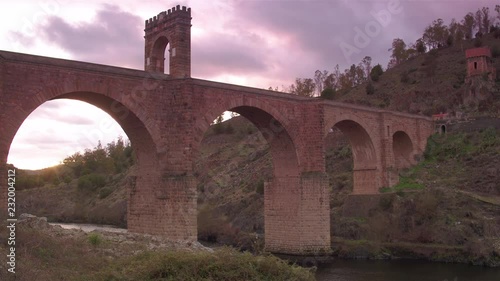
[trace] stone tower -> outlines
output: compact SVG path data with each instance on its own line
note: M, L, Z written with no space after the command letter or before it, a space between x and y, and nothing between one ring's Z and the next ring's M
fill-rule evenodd
M145 70L151 72L157 72L164 73L165 51L168 44L169 48L168 52L169 58L169 75L175 78L181 78L190 77L191 65L191 40L190 36L191 22L191 8L181 7L179 5L161 13L145 22Z
M480 48L466 49L467 71L467 75L465 79L465 86L466 86L463 98L463 102L470 105L477 104L491 98L494 91L494 82L496 78L496 70L492 63L492 57L490 48L486 47L482 47Z
M488 79L493 81L496 77L496 70L492 64L492 57L491 53L490 48L486 47L479 48L475 48L466 50L467 70L467 74L466 81L470 80L470 78L476 76L486 74L488 77Z

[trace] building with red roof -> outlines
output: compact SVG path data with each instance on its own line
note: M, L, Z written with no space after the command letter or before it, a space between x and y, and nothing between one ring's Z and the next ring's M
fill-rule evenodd
M491 81L496 78L496 70L492 63L492 58L491 51L489 47L481 47L479 48L475 48L466 50L467 70L467 80L474 76L482 75L486 73Z

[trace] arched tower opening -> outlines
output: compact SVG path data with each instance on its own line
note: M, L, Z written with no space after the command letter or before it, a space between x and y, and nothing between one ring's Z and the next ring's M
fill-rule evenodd
M150 72L165 73L168 63L169 75L175 78L185 78L191 76L191 48L190 39L191 19L191 8L177 6L161 13L145 22L145 70Z
M146 65L148 65L157 71L154 72L158 72L168 74L170 73L170 46L169 41L166 36L160 36L154 43L152 48L151 57L147 58Z

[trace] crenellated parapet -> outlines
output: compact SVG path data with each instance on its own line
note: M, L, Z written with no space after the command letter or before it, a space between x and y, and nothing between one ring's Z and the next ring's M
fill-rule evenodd
M186 23L190 24L191 16L191 8L183 6L178 5L168 10L162 12L155 16L145 21L145 30L147 31L152 29L156 27L162 26L164 24L177 19L182 19L186 20Z
M173 77L180 78L190 77L191 59L191 41L190 37L191 21L191 8L178 5L168 10L161 12L156 16L145 21L145 71L164 73L166 72ZM168 65L165 64L168 58Z

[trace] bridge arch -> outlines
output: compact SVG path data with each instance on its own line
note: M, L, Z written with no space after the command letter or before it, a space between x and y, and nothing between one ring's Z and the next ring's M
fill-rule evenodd
M0 164L6 164L11 145L17 132L23 123L35 109L47 101L61 99L70 99L82 101L97 107L110 115L122 128L129 138L136 157L136 165L130 176L128 188L127 226L132 231L138 231L137 227L140 223L135 216L129 215L140 209L140 196L134 196L135 193L142 194L148 193L152 186L158 184L158 175L157 140L158 136L151 128L153 124L146 116L146 111L141 109L141 106L131 99L124 98L121 92L112 90L108 92L103 92L90 90L86 86L70 88L68 81L61 81L62 86L49 87L33 95L23 103L17 102L15 107L6 107L4 114L0 114L0 122L10 125L2 128L2 134L0 138ZM6 198L6 190L0 190L0 198ZM6 98L16 98L16 92ZM22 88L19 93L26 92Z
M276 177L298 176L301 170L294 139L294 135L289 128L285 118L273 107L264 102L253 99L246 99L244 100L233 100L220 104L216 107L209 110L200 118L195 122L197 130L194 137L194 154L197 155L203 136L215 119L226 111L231 111L239 114L254 124L259 130L270 146L271 152L273 156L273 166L274 172Z
M392 146L394 158L395 165L396 169L408 168L415 163L413 152L414 152L414 146L412 141L409 135L403 131L396 131L392 137Z
M68 91L70 92L60 94L56 93L51 96L47 95L42 95L27 102L14 109L12 114L7 114L8 121L11 125L4 135L7 146L6 152L8 152L15 135L22 124L29 116L33 111L47 101L61 99L70 99L82 101L90 104L99 108L111 116L120 125L127 135L130 140L136 155L138 165L154 165L152 162L156 153L156 145L151 133L146 124L136 113L132 106L127 106L121 102L102 93L87 91ZM7 153L2 160L6 161Z
M211 121L226 111L236 112L256 126L269 146L273 170L272 178L265 179L264 188L264 239L268 250L288 248L293 250L296 246L291 242L282 238L287 232L289 236L295 236L298 241L303 235L297 228L302 227L300 219L302 200L300 191L305 180L301 178L301 172L297 150L292 134L290 134L276 109L252 99L239 102L231 102L208 111L205 115L199 118L197 125L199 130L196 137L195 155L199 155L199 148L203 135L210 125Z
M352 119L344 119L329 123L329 128L338 128L348 140L351 147L353 159L353 194L374 193L378 193L379 184L380 180L379 175L377 151L372 136L372 132L358 120Z

